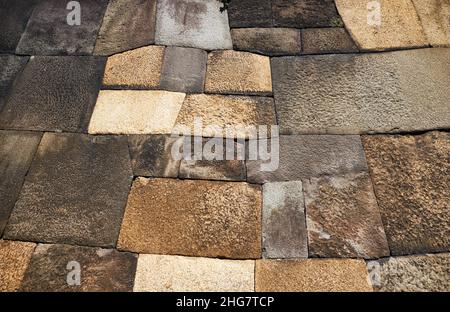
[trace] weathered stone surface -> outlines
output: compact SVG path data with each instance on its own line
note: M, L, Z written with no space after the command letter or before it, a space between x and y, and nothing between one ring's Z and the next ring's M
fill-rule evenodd
M58 292L67 291L69 292L80 291L84 292L89 291L112 291L117 292L132 291L137 262L137 255L129 253L119 252L113 249L107 249L62 245L40 244L36 247L23 280L20 291L31 292ZM68 285L68 273L77 268L69 262L75 261L80 264L80 285Z
M433 46L450 46L450 2L447 0L412 0L421 22L428 42Z
M274 181L287 181L300 180L323 175L338 175L353 172L368 171L367 166L361 141L359 136L350 135L346 136L320 135L286 136L282 135L279 139L279 166L277 170L273 171L261 171L261 164L267 162L260 160L254 161L250 160L246 162L247 166L247 180L252 183L262 183ZM267 146L271 146L272 142L269 142Z
M134 182L129 198L120 234L118 245L119 249L144 253L185 255L190 256L221 257L225 258L242 259L260 258L261 252L261 192L259 187L240 182L223 182L158 179L151 180L143 178L139 178Z
M339 53L358 52L358 49L352 39L344 28L312 28L308 29L302 29L303 54Z
M449 199L450 197L449 180L450 164L449 160L450 150L450 134L442 132L432 132L423 135L411 136L407 135L401 136L365 136L363 142L372 178L390 249L393 255L401 255L431 252L448 252Z
M362 292L372 291L367 278L367 270L363 260L354 260L352 259L340 260L333 259L329 260L310 259L306 260L260 260L256 261L255 284L256 291L263 292L312 292L316 291L349 292L355 291Z
M267 258L308 258L308 247L305 217L305 213L302 186L301 181L292 181L290 182L285 182L267 183L263 185L263 257Z
M148 45L153 44L155 40L156 6L156 0L110 0L106 12L104 16L97 40L95 45L94 54L101 55L108 55Z
M177 142L177 138L172 138L168 135L129 135L128 141L131 159L131 163L133 168L133 172L135 176L155 177L171 177L176 178L178 175L178 170L180 165L180 161L173 158L171 154L173 145Z
M14 53L17 45L27 24L29 18L37 1L35 0L0 0L0 53Z
M200 179L215 180L238 181L246 181L245 153L245 145L241 142L227 142L233 144L233 153L227 156L227 143L223 138L211 138L207 139L186 137L183 146L184 156L188 154L188 157L184 157L181 162L179 176L184 179ZM189 152L184 150L184 146L190 148ZM196 150L195 144L201 148L201 150Z
M441 292L446 292L450 291L450 276L449 272L450 264L450 255L446 253L444 254L436 254L421 256L395 257L368 262L367 268L368 268L370 275L374 277L372 283L376 291L399 292L422 292L426 291Z
M28 57L21 57L13 55L1 55L0 58L0 113L3 106L7 96L10 92L13 82L16 77L22 70L28 61Z
M450 86L450 49L427 49L371 54L355 54L272 58L275 104L282 134L320 134L324 133L339 134L356 134L361 133L413 131L444 128L450 128L449 84Z
M233 41L234 50L239 50L253 52L271 56L290 55L301 54L301 37L300 30L288 28L239 28L237 29L232 29L231 33Z
M309 249L309 256L316 257L336 258L341 257L364 258L378 258L389 255L389 250L379 210L369 174L365 172L343 176L311 178L304 182L305 204L306 208Z
M159 87L164 53L164 47L160 46L149 46L114 55L108 58L103 79L103 87L110 89L120 89L124 88L139 89L155 89Z
M273 99L266 97L225 96L221 95L211 95L200 94L196 95L188 95L185 100L176 121L177 126L187 126L193 135L194 133L196 122L198 130L203 129L203 136L214 137L212 136L247 138L255 136L252 132L246 130L246 126L271 125L276 125L276 117ZM227 133L225 126L230 126L230 133Z
M270 63L270 58L265 56L250 53L227 50L228 51L216 51L209 53L205 87L205 91L209 93L242 94L249 94L266 95L272 93L272 81Z
M68 25L68 19L72 20L68 14L74 9L68 10L67 7L68 2L57 0L44 0L38 2L30 18L25 31L20 40L16 50L17 54L36 55L87 55L92 54L97 36L109 0L78 0L82 12L80 25Z
M16 81L10 96L0 115L0 124L3 128L29 130L85 132L96 100L101 81L101 77L105 62L104 58L92 57L57 57L42 56L31 58L24 70Z
M81 134L63 134L45 133L41 141L17 202L12 212L4 234L5 239L12 239L53 243L63 243L106 247L115 246L132 177L128 148L126 138L101 136L93 137Z
M185 97L185 93L179 93L163 91L142 91L124 90L118 91L102 90L99 94L89 126L89 133L94 134L104 133L125 134L170 134Z
M178 46L193 47L207 50L224 49L232 49L232 44L228 21L228 17L226 12L220 12L221 3L216 0L169 0L167 1L159 1L157 5L156 34L156 44Z
M272 27L272 13L271 0L240 0L238 1L231 1L229 4L228 13L230 26L233 28L244 27Z
M340 24L341 20L337 11L333 0L271 0L272 5L274 26L281 27L307 28L310 27L325 27L336 26Z
M41 133L30 132L0 131L0 236L2 234L20 191L26 174L33 158L41 138Z
M173 47L167 47L165 53L161 81L161 88L165 90L189 93L199 93L203 92L206 71L207 53L203 50L191 48Z
M8 292L17 291L19 288L33 252L36 245L34 243L18 242L0 240L0 292Z
M196 291L201 292L209 292L214 291L227 292L225 291L240 292L242 291L249 292L254 292L254 274L255 260L230 260L186 257L177 256L155 255L149 255L141 254L139 257L134 291L150 291L165 292L169 291L188 292Z
M381 50L411 47L422 47L428 44L416 11L411 0L380 0L376 2L380 4L380 21L377 17L377 6L371 6L369 10L367 1L353 0L336 0L336 5L340 15L353 38L362 50Z

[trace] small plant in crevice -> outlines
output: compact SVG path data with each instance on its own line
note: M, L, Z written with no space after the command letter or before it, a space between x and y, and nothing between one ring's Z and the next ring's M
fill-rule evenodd
M220 9L221 12L223 12L228 9L229 3L232 1L230 0L217 0L223 4L223 5Z

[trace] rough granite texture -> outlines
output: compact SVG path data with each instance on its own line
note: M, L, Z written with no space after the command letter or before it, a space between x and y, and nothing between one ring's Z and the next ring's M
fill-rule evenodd
M2 234L21 189L24 179L41 139L41 133L33 132L0 131L0 236Z
M155 255L151 255L141 254L139 257L134 290L140 292L144 291L161 292L190 292L194 291L201 292L254 292L254 275L255 261L251 260L230 260L186 257L177 256Z
M150 179L140 178L134 181L128 201L118 243L118 249L141 253L164 254L239 259L248 259L261 258L261 191L259 187L240 182L222 182L163 179Z
M68 22L69 15L74 9L68 10L67 7L68 2L59 0L44 0L38 2L35 7L24 32L17 46L16 53L30 55L88 55L92 54L104 14L109 0L78 0L81 10L81 21L80 25L69 25Z
M162 69L161 88L165 90L189 93L202 93L204 88L204 84L206 72L207 54L205 51L199 49L178 47L167 47L164 56L164 60Z
M156 30L156 44L171 46L179 46L192 47L207 50L228 49L232 49L232 44L228 20L228 15L224 12L220 12L221 4L218 0L168 0L164 1L158 1L157 7Z
M273 25L272 20L271 0L247 0L243 1L241 0L239 1L230 1L229 5L228 12L230 27L234 28L243 27L270 27Z
M302 35L303 51L304 54L313 54L336 53L355 53L359 51L352 39L344 28L311 28L309 29L303 29L301 35Z
M336 0L336 6L343 21L353 38L362 50L383 50L403 48L423 47L428 44L418 16L411 0L379 0L374 3L380 3L380 21L376 17L378 10L376 6L368 6L368 1L354 0Z
M178 175L178 171L180 164L180 160L175 160L172 156L172 149L177 141L177 138L172 138L168 135L130 135L128 138L128 143L130 152L131 162L133 169L134 176L157 177L171 177L176 178Z
M427 134L413 136L409 135L397 136L380 135L376 136L364 136L363 142L376 194L391 252L394 255L402 255L432 252L447 252L449 247L449 206L450 190L449 186L450 166L450 133L442 132L432 132Z
M11 129L26 130L79 132L86 132L89 121L97 96L105 63L104 59L100 57L80 57L62 56L58 57L44 56L32 57L21 74L16 80L12 91L0 115L0 127Z
M180 127L185 126L191 130L191 134L200 135L202 133L194 133L195 129L202 130L203 137L236 137L241 138L256 137L249 127L264 126L276 125L276 115L272 98L264 97L233 96L213 95L199 94L197 95L188 95L185 100L176 121L176 125ZM228 132L225 126L230 126Z
M364 261L351 259L341 260L332 259L328 260L310 259L306 260L260 260L256 261L255 279L255 288L257 292L315 292L319 291L346 292L368 292L373 290L369 284L366 266Z
M110 291L117 292L132 291L137 262L137 255L129 253L119 252L113 249L108 249L63 245L38 244L34 252L19 291L30 292L99 292ZM71 261L79 262L80 268L80 285L69 285L67 280L74 282L77 267Z
M322 135L288 136L281 135L279 139L279 167L274 171L261 172L261 164L267 162L261 160L253 161L250 160L246 162L247 168L247 180L251 183L261 183L277 181L292 181L306 179L323 175L337 175L368 170L361 141L359 136L352 135L348 136ZM272 146L270 142L267 146Z
M450 128L449 86L450 82L450 49L436 48L373 54L356 54L273 58L272 63L275 104L282 134L356 134L361 133L417 131L431 129Z
M209 53L205 86L205 92L210 93L243 94L270 95L272 92L272 81L270 63L270 58L265 56L244 52L228 50L224 51L216 51Z
M421 256L395 257L382 259L381 260L368 262L367 266L373 286L376 291L389 292L450 292L450 255L446 253L444 254L433 254Z
M289 182L277 182L264 184L263 189L263 218L262 222L263 234L263 256L266 258L308 258L308 245L305 218L305 213L302 184L301 181L291 181Z
M10 239L51 243L61 243L107 247L115 246L132 178L127 141L125 137L116 137L100 136L94 137L82 134L65 134L45 133L42 139L6 228L4 238Z
M109 57L106 66L103 78L103 88L108 89L155 89L159 87L164 54L165 47L160 46L149 46L129 51Z
M445 46L450 47L450 2L447 0L412 0L421 22L428 41L432 46Z
M33 243L8 241L0 240L0 292L10 292L17 291L19 288L36 245Z
M232 36L234 49L237 50L247 51L271 56L292 55L301 54L302 43L300 30L289 28L238 28L230 30Z
M347 257L356 258L378 258L389 255L389 250L376 198L374 194L372 184L368 173L359 173L342 176L330 176L319 178L310 178L304 182L304 188L309 248L310 257L337 258Z
M0 55L0 113L3 106L6 101L6 99L11 90L14 80L20 73L23 69L28 61L29 57L21 57L13 55Z
M110 90L102 90L99 94L89 126L89 133L96 134L170 134L182 105L185 95L184 93L179 93L163 91L148 91L122 90L118 91Z
M153 44L155 40L156 6L157 0L110 0L105 14L102 23L97 40L95 45L94 54L101 55L109 55L140 47Z
M0 0L0 53L14 53L17 45L24 31L34 7L38 1L36 0Z

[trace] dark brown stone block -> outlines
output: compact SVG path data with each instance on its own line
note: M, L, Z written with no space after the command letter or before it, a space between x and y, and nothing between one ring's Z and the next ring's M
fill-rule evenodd
M6 98L10 92L15 78L18 76L25 66L29 58L27 57L23 57L12 55L2 55L0 58L0 113L3 106L6 101Z
M358 52L358 48L353 41L350 36L344 28L311 28L302 30L303 54L342 53Z
M271 0L239 0L237 1L231 1L229 5L228 11L229 23L231 28L246 27L272 27L272 19Z

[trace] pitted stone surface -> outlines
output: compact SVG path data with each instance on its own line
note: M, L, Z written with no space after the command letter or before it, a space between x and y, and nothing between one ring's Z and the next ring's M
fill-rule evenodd
M67 15L75 9L67 10L68 2L57 0L41 0L35 7L28 23L25 31L21 38L16 50L17 54L36 55L88 55L92 54L104 14L109 0L78 0L81 8L81 20L80 25L68 25L68 19L73 20Z
M0 0L0 53L14 53L18 43L26 26L34 7L38 1L36 0Z
M261 191L259 187L240 182L217 182L196 180L152 179L139 178L134 182L128 201L118 243L118 249L143 253L164 254L241 259L248 259L261 258Z
M232 44L228 20L228 16L226 12L220 12L221 4L218 0L168 0L164 1L158 1L157 8L156 31L156 44L172 46L179 46L192 47L206 50L227 49L232 49Z
M216 51L209 53L206 77L205 91L209 93L242 94L251 94L266 95L272 93L272 81L270 63L270 58L265 56L250 53L227 50L228 51Z
M247 126L272 125L276 125L276 116L272 98L264 97L228 96L218 95L213 95L199 94L197 95L188 95L181 109L178 117L176 121L177 126L186 126L190 129L192 134L194 134L195 124L199 124L197 128L203 129L203 136L237 137L242 138L254 137L253 132L245 130ZM231 133L227 133L226 126L234 127ZM200 128L200 122L201 120L202 128Z
M1 55L0 58L0 112L6 100L7 95L10 93L14 80L20 73L23 69L28 61L28 57L23 57L12 55Z
M308 29L302 29L303 54L341 53L358 52L358 49L352 39L344 28L312 28Z
M155 38L156 8L156 0L110 0L104 17L102 23L97 40L95 45L94 54L101 55L109 55L144 46L154 44Z
M89 126L89 133L96 134L170 134L182 105L185 95L184 93L179 93L163 91L146 91L124 90L118 91L106 90L102 90L99 94Z
M308 249L303 192L301 181L284 182L266 183L263 187L263 256L266 258L277 258L281 259L290 258L308 258Z
M268 163L262 160L252 161L247 161L247 180L251 183L262 183L276 181L292 181L306 179L317 176L326 175L337 175L353 172L368 171L367 166L361 141L359 136L352 135L346 136L322 135L286 136L282 135L279 139L279 165L275 171L261 171L261 164ZM272 162L276 162L276 153L272 153ZM273 142L265 143L269 148Z
M162 67L165 47L159 46L149 46L118 54L117 54L108 58L103 79L103 88L108 89L155 89L159 87Z
M243 27L271 27L273 23L272 22L272 13L271 0L241 0L237 1L231 1L229 4L228 12L230 27L234 28Z
M301 54L301 45L302 47L300 30L289 28L238 28L236 29L232 29L231 34L232 36L234 49L239 50L253 52L271 56L290 55Z
M445 132L433 132L421 135L390 136L386 135L372 136L365 136L363 142L372 178L390 249L393 255L400 255L448 251L449 215L449 200L450 196L449 181L450 164L449 160L450 150L450 134Z
M426 46L428 44L418 16L411 0L381 0L377 1L369 8L367 1L353 0L336 0L336 5L340 15L353 38L362 50L381 50L418 47ZM379 11L380 18L377 17ZM379 6L375 5L379 2Z
M21 74L17 78L11 94L0 115L0 126L9 129L48 131L85 132L96 100L105 63L104 59L100 57L81 57L61 56L57 57L45 56L32 57Z
M3 232L15 203L17 199L25 177L35 153L41 138L41 133L33 132L0 131L0 237Z
M20 291L29 292L87 292L102 292L106 291L118 292L133 291L134 278L137 262L137 255L129 253L119 252L113 249L106 249L65 245L38 244L34 252L23 280ZM68 274L76 268L74 261L80 264L80 285L68 285Z
M19 288L36 245L33 243L19 242L0 240L0 292L11 292L19 290Z
M314 259L303 260L256 260L255 283L255 288L257 292L310 292L321 291L344 292L365 292L372 291L372 287L368 284L367 271L364 261L351 259L341 260L332 259L328 260Z
M319 178L310 178L304 182L304 189L308 231L309 255L315 257L338 258L342 257L363 258L378 258L389 255L389 250L376 198L374 194L370 177L368 173L359 173L342 176L330 176Z
M95 246L110 247L115 246L132 177L128 148L126 138L101 136L94 137L81 134L63 134L45 133L42 139L24 183L18 200L11 215L4 234L5 239L54 243L62 243Z
M173 47L167 47L165 52L161 80L161 88L165 90L190 93L199 93L203 92L206 71L207 53L203 50L191 48Z
M341 20L337 11L333 0L272 0L272 14L274 26L279 27L310 28L308 27L332 27L340 24Z
M433 46L450 46L450 2L447 0L412 0L421 22L426 36L429 42Z
M373 284L375 291L392 292L450 292L450 255L446 253L444 254L434 254L419 256L396 257L381 259L377 261L368 262L367 269L378 279Z
M254 260L231 260L200 258L159 255L151 255L141 254L139 257L134 291L152 291L163 292L174 291L183 292L190 291L208 292L215 291L226 292L230 291L235 292L254 292L254 269L255 265Z
M450 82L450 49L436 48L373 54L357 54L272 58L275 102L281 134L351 134L381 132L415 131L431 129L450 128L449 86Z
M177 138L172 138L168 135L129 135L128 141L131 159L131 163L133 168L133 172L135 176L153 177L171 177L176 178L178 175L178 171L180 164L180 160L175 160L172 156L172 149L177 141Z

